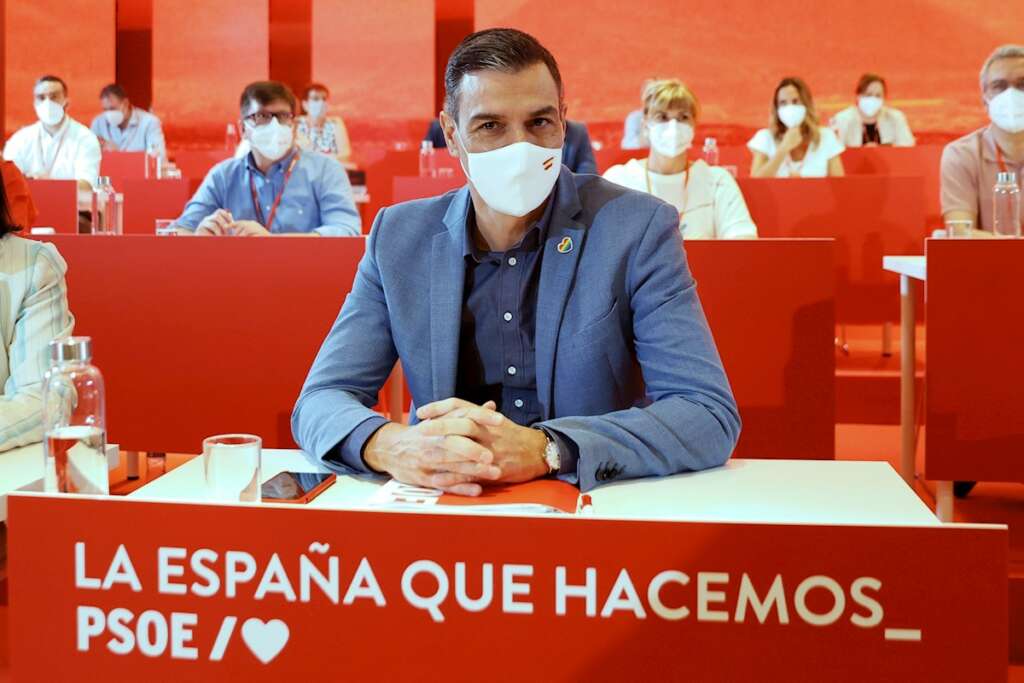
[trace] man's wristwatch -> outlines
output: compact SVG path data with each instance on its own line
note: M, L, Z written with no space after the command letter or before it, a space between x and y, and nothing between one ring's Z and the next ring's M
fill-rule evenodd
M552 437L550 433L542 429L542 431L547 439L547 442L544 450L543 457L549 469L548 474L557 473L560 469L560 451L556 442Z

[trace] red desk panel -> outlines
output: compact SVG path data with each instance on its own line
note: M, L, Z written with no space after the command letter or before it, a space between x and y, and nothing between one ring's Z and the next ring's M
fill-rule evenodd
M94 337L96 362L106 377L109 440L127 450L197 453L205 435L237 431L261 434L265 447L294 447L289 424L290 414L306 374L351 285L366 242L363 238L335 238L323 240L145 237L58 236L51 239L68 263L69 304L77 320L76 333Z
M131 179L144 179L146 170L146 152L126 152L104 151L101 160L100 175L111 177L116 186L118 180Z
M741 241L686 241L686 250L699 293L740 410L743 426L735 457L818 459L834 458L835 383L834 323L834 272L835 240L761 240Z
M939 481L964 480L1024 482L1024 288L1024 240L927 241L926 309L928 354L926 370L926 478Z
M847 149L842 156L843 164L847 175L868 175L915 176L922 177L924 184L924 205L929 228L942 228L940 197L940 169L941 155L945 145L935 144L927 144L908 148L888 147L867 147Z
M189 181L184 179L160 180L133 179L123 181L115 187L124 194L124 211L123 230L125 234L138 234L153 235L155 230L155 220L160 219L175 219L180 216L185 205L190 197Z
M899 321L898 277L880 268L883 254L921 254L926 234L922 178L916 177L856 176L852 177L821 179L769 179L739 178L739 184L761 237L832 237L836 239L836 322L857 324Z
M392 203L395 204L416 199L437 196L454 189L462 187L466 182L465 177L460 176L442 177L394 176L393 180Z
M183 178L189 180L189 189L194 192L211 168L221 161L231 157L233 152L227 150L222 147L217 148L178 150L170 151L168 156L180 170Z
M78 233L77 181L71 180L44 180L28 179L27 183L38 212L35 226L53 227L58 233Z

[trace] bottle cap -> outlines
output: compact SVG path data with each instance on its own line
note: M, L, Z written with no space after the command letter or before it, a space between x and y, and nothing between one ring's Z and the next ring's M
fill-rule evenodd
M430 140L421 140L421 150L433 150L433 142Z
M109 185L111 184L110 177L106 176L98 176L97 181L97 186Z
M67 362L90 362L92 357L91 346L91 338L83 336L75 336L55 339L49 342L49 356L52 364Z
M1012 171L1002 171L997 174L997 183L1002 184L1017 184L1017 179L1016 172Z

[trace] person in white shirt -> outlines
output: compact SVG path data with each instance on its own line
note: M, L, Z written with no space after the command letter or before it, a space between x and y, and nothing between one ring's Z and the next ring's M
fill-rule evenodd
M723 168L710 166L701 159L691 160L688 155L694 136L694 128L699 116L699 101L679 79L650 81L643 94L643 124L650 142L650 151L646 159L633 159L625 164L613 166L605 172L604 178L628 188L649 193L673 205L680 215L680 231L685 239L744 239L757 237L757 231L735 179Z
M48 75L39 78L34 87L35 111L40 121L23 128L14 133L4 146L3 157L15 163L26 177L40 179L72 179L78 181L79 189L91 193L92 184L98 176L101 157L100 145L96 137L87 127L71 118L67 113L69 102L67 85L57 76Z
M875 146L882 145L904 147L914 146L916 141L911 131L905 115L899 110L886 106L885 99L888 93L887 83L883 77L872 73L866 73L860 77L856 89L857 103L838 112L830 121L830 125L843 145L847 147Z
M0 452L42 441L42 405L41 394L44 374L48 368L47 346L52 339L71 335L75 320L69 311L65 278L66 264L52 244L22 238L12 233L20 229L11 220L5 193L0 185L0 278L4 283L4 296L0 297L0 388Z
M844 172L840 155L845 149L831 129L820 126L810 90L802 78L788 77L782 80L775 89L769 128L759 130L747 144L753 155L751 175L755 177L809 177L843 176Z

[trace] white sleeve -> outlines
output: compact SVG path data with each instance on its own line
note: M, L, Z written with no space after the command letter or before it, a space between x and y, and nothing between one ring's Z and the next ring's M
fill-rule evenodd
M718 239L753 239L758 237L757 228L752 220L741 191L736 181L728 171L720 168L713 168L714 184L714 219Z
M3 152L3 158L16 164L21 172L27 176L26 165L26 161L23 157L26 137L23 133L23 129L16 132L9 138L4 147Z
M759 152L770 158L775 152L775 143L769 130L767 129L759 129L747 144L748 149L754 152Z
M101 151L98 139L90 130L88 132L83 134L74 162L75 176L77 180L95 183L100 173Z
M617 164L607 169L602 176L604 179L624 187L629 187L626 181L625 165Z
M825 127L819 127L820 137L819 145L824 158L829 160L839 155L845 151L845 147L838 139L835 133L831 128Z

